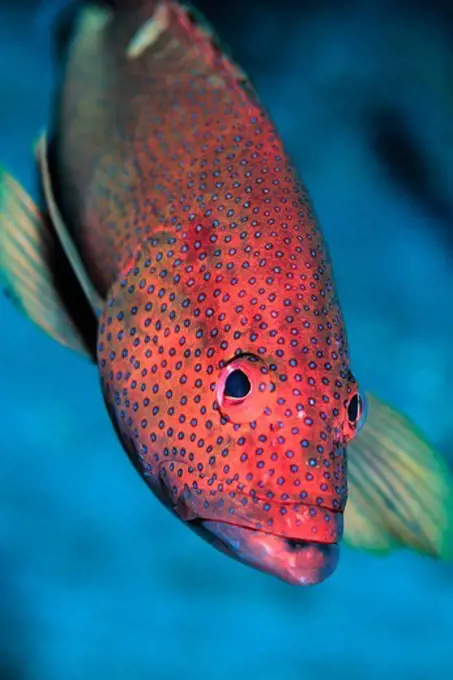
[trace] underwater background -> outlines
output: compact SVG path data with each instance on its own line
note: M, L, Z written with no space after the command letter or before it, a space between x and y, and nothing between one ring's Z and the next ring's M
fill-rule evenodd
M190 532L153 498L121 449L104 408L95 368L45 336L4 298L0 302L0 680L174 680L259 678L265 680L453 678L453 567L403 551L382 559L343 547L340 567L327 582L314 588L295 588L229 560ZM252 78L311 194L333 259L337 286L347 325L354 371L362 386L407 412L453 465L453 4L436 0L248 0L197 2ZM50 27L64 1L0 1L0 161L31 189L34 171L30 147L48 119L54 75Z

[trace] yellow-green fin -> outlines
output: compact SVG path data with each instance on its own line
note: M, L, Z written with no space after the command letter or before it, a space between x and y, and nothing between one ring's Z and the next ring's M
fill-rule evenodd
M453 556L453 479L443 458L427 441L409 419L372 395L368 394L369 414L363 429L348 446L349 497L345 513L345 541L353 547L365 549L378 553L385 553L397 547L406 547L434 557L449 558Z
M8 172L0 167L0 284L11 299L40 327L57 341L75 351L88 357L90 353L83 339L66 309L54 283L54 276L50 263L55 246L52 234L45 216L22 187Z

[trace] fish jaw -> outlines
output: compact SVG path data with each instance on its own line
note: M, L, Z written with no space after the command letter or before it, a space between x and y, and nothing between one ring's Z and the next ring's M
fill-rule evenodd
M307 500L283 502L260 497L254 494L242 493L230 487L221 491L211 488L206 475L199 474L191 485L180 483L180 473L188 464L184 462L164 461L159 465L158 480L159 490L157 494L166 505L183 521L204 520L233 524L294 540L330 544L336 543L342 538L343 528L343 511ZM155 479L144 474L152 490L156 493Z
M337 543L325 544L307 541L299 541L240 526L228 524L224 522L202 521L195 530L214 547L223 553L251 567L274 576L289 584L302 586L319 584L330 576L336 569L339 559L339 547Z
M251 567L272 575L290 584L313 585L321 582L333 573L338 563L339 555L339 545L343 532L343 513L329 508L301 503L271 503L267 500L232 491L228 492L209 491L200 485L190 488L186 485L182 490L173 484L174 479L172 475L177 466L168 462L160 465L160 492L156 494L173 512L180 519L211 545L225 554Z

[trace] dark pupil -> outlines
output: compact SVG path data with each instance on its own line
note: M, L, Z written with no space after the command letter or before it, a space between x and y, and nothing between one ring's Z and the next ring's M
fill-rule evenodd
M248 395L251 388L250 382L246 374L242 370L238 369L231 372L227 378L224 392L225 396L235 398L242 398Z
M351 422L356 422L359 416L360 402L358 395L354 395L351 399L348 406L348 417Z

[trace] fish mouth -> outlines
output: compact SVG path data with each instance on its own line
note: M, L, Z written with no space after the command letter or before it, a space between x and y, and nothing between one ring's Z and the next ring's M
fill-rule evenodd
M189 523L194 530L214 547L223 553L249 566L274 576L289 584L303 586L319 584L330 576L336 569L339 559L339 547L337 543L322 543L288 538L249 528L216 521L204 520L197 520Z
M175 475L183 465L165 462L160 467L161 500L189 527L218 550L244 564L274 576L290 584L311 585L321 583L333 573L339 561L339 544L343 531L343 511L312 503L272 501L231 490L227 492L211 489L200 474L194 481L192 486L178 484Z

